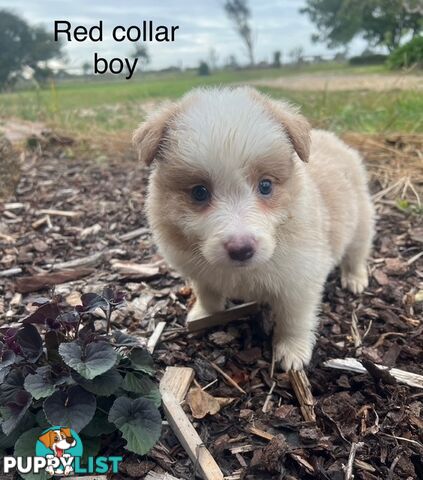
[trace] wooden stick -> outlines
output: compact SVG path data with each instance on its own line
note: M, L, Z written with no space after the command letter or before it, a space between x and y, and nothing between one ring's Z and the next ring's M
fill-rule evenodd
M149 339L147 344L147 348L150 353L154 353L153 352L156 346L159 341L167 322L163 321L161 321L156 325L155 329Z
M142 227L126 233L119 236L119 240L122 241L129 241L149 232L149 231L146 227Z
M354 479L353 470L354 462L357 449L361 447L364 444L360 442L352 442L351 447L347 464L345 468L345 473L344 480L352 480Z
M234 387L243 394L246 394L245 390L244 390L228 375L217 365L213 362L208 359L203 355L199 352L199 356L210 363L211 366L219 373Z
M219 312L196 319L187 322L187 327L189 332L193 332L219 325L224 325L232 321L238 320L243 317L256 313L259 309L259 305L255 302L252 302L235 306L223 311Z
M60 262L55 264L47 265L47 267L53 270L63 270L76 268L81 267L94 266L100 262L104 256L104 252L98 252L91 255L64 262Z
M167 367L164 375L160 383L160 388L163 388L171 392L178 402L182 402L185 398L191 384L193 380L195 372L192 368L188 367Z
M19 267L16 267L0 271L0 277L8 277L16 275L22 273L22 269Z
M270 433L253 426L252 426L248 428L248 430L249 432L264 439L269 441L273 439L274 437L274 435Z
M406 384L413 387L423 389L423 376L402 370L401 369L391 368L381 365L376 365L377 368L384 370L388 370L389 374L397 380L398 382ZM354 358L347 358L343 359L332 359L322 363L325 367L344 370L359 373L367 373L366 369L359 361Z
M162 396L163 408L170 426L192 461L199 470L204 480L224 480L223 474L219 467L210 453L207 449L183 410L180 403L184 398L192 380L193 373L192 369L183 368L179 373L180 368L176 367L168 367L160 383L160 389ZM187 370L192 370L189 376Z
M42 209L38 211L38 213L46 215L56 216L60 216L72 218L80 216L83 212L72 211L68 211L52 209Z
M267 411L268 405L272 396L273 391L276 385L276 382L274 381L266 397L265 401L263 405L262 410L263 413L267 413Z
M289 370L289 378L294 391L300 406L301 411L305 420L309 422L316 422L316 416L314 410L314 400L313 396L311 392L311 387L307 376L304 370L297 371Z

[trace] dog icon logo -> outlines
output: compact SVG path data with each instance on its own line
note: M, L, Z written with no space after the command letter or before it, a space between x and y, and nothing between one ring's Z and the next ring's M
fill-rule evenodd
M74 471L73 464L75 457L82 457L83 448L81 439L75 431L67 427L55 426L44 431L38 438L36 445L36 455L47 459L47 463L46 472L50 475L68 475Z

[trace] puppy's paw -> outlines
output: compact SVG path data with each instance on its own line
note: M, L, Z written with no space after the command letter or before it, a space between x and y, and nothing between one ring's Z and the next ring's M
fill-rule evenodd
M350 272L346 271L342 272L341 277L341 284L344 289L348 288L352 293L357 294L361 293L368 285L368 276L366 267L362 267L355 272Z
M307 366L311 359L314 341L302 338L292 338L290 339L284 339L274 342L273 346L274 358L276 362L280 362L281 366L285 371L294 370L301 370Z

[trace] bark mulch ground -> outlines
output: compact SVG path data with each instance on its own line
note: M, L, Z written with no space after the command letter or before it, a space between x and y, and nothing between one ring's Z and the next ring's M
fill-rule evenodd
M270 379L271 341L263 328L261 315L201 333L190 334L183 328L186 311L193 300L190 288L178 275L160 262L143 214L146 173L133 158L104 161L74 158L72 140L47 135L26 152L22 174L15 195L0 205L0 272L8 271L0 280L0 325L14 323L27 315L35 298L48 292L42 285L56 284L55 292L64 295L71 304L78 303L79 294L88 291L101 291L105 285L117 285L127 293L127 304L114 320L116 325L147 339L158 321L166 321L167 325L153 355L161 373L168 366L189 366L195 369L197 383L213 397L226 399L218 412L200 419L192 417L188 402L184 405L204 443L228 478L263 479L343 479L350 451L358 443L353 470L355 479L423 479L423 391L392 381L392 377L380 375L370 367L375 363L423 374L422 270L423 216L405 203L402 211L389 201L378 203L377 233L370 268L370 287L359 297L342 290L337 271L330 275L323 298L319 338L308 374L315 402L316 423L305 423L286 373L278 372ZM148 471L167 472L181 479L194 478L195 468L169 427L164 425L162 439L147 458L126 455L119 478L143 478ZM357 374L323 367L324 360L354 356L367 361L368 373ZM208 359L218 365L246 391L242 394L225 381L210 365ZM267 439L250 432L252 426L269 434ZM144 265L136 274L130 264ZM124 234L140 229L128 239ZM267 397L274 381L273 393Z

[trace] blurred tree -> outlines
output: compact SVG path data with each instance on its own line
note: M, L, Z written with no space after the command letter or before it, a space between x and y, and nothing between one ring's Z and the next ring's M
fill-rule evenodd
M409 33L413 37L418 35L422 32L423 20L423 13L422 0L306 0L307 6L299 11L308 15L313 23L318 27L319 33L312 36L313 41L325 41L329 47L336 47L349 44L354 37L361 35L373 46L385 46L390 52L398 47L403 37Z
M90 72L91 68L91 64L88 62L84 62L82 65L82 69L83 75L88 75Z
M141 44L137 44L139 45L135 45L135 49L131 56L133 57L131 58L139 58L139 60L137 64L138 69L141 69L150 63L150 56L149 54L146 46Z
M22 19L18 16L6 10L0 10L0 88L13 84L27 66L31 69L33 76L36 80L41 82L45 81L52 72L48 65L49 60L62 57L61 46L60 42L55 42L52 35L50 34L41 26L31 27Z
M202 76L206 76L210 75L210 71L209 67L207 63L203 61L201 61L198 70L198 75Z
M217 69L218 57L216 50L213 46L211 49L210 47L208 59L209 60L210 68L213 71Z
M251 18L251 12L247 0L227 0L224 5L224 8L229 18L233 23L237 32L245 44L251 66L255 64L254 57L254 44L251 26L249 22Z
M301 46L297 46L299 47L295 47L289 51L288 55L290 58L292 63L299 65L299 64L303 63L304 59L304 48Z
M273 66L277 68L279 68L281 65L281 51L278 50L273 53Z

